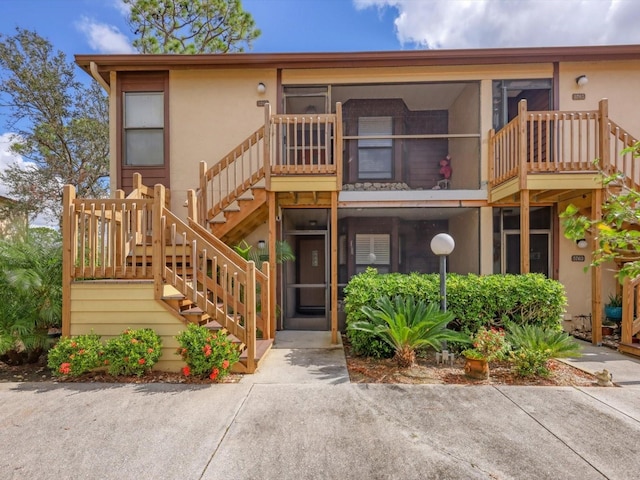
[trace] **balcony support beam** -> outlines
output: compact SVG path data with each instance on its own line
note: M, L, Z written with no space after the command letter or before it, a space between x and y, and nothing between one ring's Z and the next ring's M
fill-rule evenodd
M529 273L530 269L530 192L527 190L522 190L520 197L520 262L521 260L520 269L521 274Z
M602 343L602 295L602 266L593 266L591 269L592 295L592 344L597 345ZM603 189L594 189L592 193L591 204L591 213L593 221L599 221L602 216ZM592 234L591 241L591 252L596 251L599 246L598 243L597 235Z

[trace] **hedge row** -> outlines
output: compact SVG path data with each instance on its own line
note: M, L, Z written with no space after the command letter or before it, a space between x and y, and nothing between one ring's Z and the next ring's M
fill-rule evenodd
M548 329L561 330L561 318L567 302L563 285L540 274L508 275L491 275L481 276L472 274L462 275L450 273L447 277L447 310L453 313L455 318L450 327L473 335L483 326L488 327L492 326L503 327L508 321L518 325L533 324ZM351 278L345 289L345 307L347 325L352 322L366 319L360 308L365 305L375 307L377 299L385 295L393 298L397 295L412 295L417 299L424 299L428 302L440 303L439 274L404 274L394 273L381 275L372 267L366 271ZM348 335L356 353L364 355L382 356L380 345L367 345L376 340L362 338L361 332L348 331Z

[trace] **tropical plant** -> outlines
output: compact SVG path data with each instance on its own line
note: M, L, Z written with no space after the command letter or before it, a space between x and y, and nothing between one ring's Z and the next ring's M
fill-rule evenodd
M48 345L48 328L60 326L62 307L62 256L60 235L55 231L44 228L34 228L0 241L0 357L13 364L36 361Z
M202 326L190 323L185 331L181 332L176 338L180 345L176 353L188 364L182 369L183 375L203 378L208 377L212 380L219 380L228 374L232 365L238 361L240 353L236 345L229 339L224 331L212 331Z
M252 245L248 244L245 239L233 247L238 254L246 260L254 261L258 269L262 268L262 263L269 260L269 251L268 247L256 248L255 250ZM295 261L295 255L292 248L289 243L281 239L280 241L276 241L276 263L281 264L288 261Z
M505 338L505 333L503 329L481 327L472 340L473 348L461 352L466 358L483 359L489 362L502 358L508 349L509 345Z
M148 328L134 330L128 329L118 336L108 340L104 348L104 364L108 366L108 370L111 375L135 375L140 376L151 369L161 356L161 350L162 344L161 339L156 332Z
M140 35L132 44L142 53L169 53L186 54L209 53L224 53L244 50L244 44L250 46L251 42L260 35L260 30L256 29L252 16L243 10L241 0L121 0L130 9L129 24L135 35Z
M69 337L61 339L48 353L48 359L47 363L53 375L58 376L78 376L102 365L102 344L100 340L100 335L93 334L81 335L72 338Z
M461 333L448 329L447 325L454 318L451 313L441 312L438 305L433 303L428 304L423 300L416 301L413 296L396 296L393 302L386 295L377 301L377 308L363 305L362 309L368 320L350 323L348 328L352 330L358 330L366 332L379 338L390 346L395 352L395 359L400 367L405 368L412 366L415 361L416 349L424 347L431 347L437 350L441 350L443 341L469 342L468 337Z
M613 307L622 307L622 296L619 294L610 294L608 300L606 304L606 306Z
M547 367L550 358L562 358L579 356L581 347L566 333L547 329L534 325L510 325L507 337L514 350L510 354L510 359L514 364L514 369L520 376L541 375L548 375L549 371Z
M580 209L571 203L560 216L563 218L564 235L573 240L584 238L588 232L594 239L596 247L593 253L591 266L597 266L609 261L613 261L619 258L625 259L617 276L621 283L626 276L634 277L640 274L640 232L638 228L640 224L640 210L637 206L640 202L640 192L629 186L625 180L623 173L617 172L611 174L603 169L600 161L596 159L593 163L603 177L603 185L606 191L605 200L602 205L602 214L600 218L594 219L580 214ZM621 155L632 153L636 163L640 157L640 141L632 146L621 151Z

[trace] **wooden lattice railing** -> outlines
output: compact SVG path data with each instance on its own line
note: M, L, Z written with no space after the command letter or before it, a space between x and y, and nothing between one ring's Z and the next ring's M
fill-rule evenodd
M605 99L600 101L599 109L594 111L527 111L524 99L519 104L518 116L497 132L490 131L490 163L489 186L495 186L511 179L537 173L554 172L597 172L597 167L594 162L597 158L603 171L611 173L618 172L622 173L628 186L640 186L640 170L639 159L634 159L631 153L621 155L622 150L635 144L636 139L608 118L608 105Z

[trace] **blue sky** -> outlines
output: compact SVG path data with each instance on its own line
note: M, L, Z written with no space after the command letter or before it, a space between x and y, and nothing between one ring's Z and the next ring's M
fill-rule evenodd
M495 47L640 44L640 11L637 0L243 0L244 9L252 14L262 34L253 44L252 52L296 52L401 50L421 48L487 48ZM33 30L50 41L55 48L64 51L71 60L74 54L135 53L131 45L133 37L126 22L126 10L120 0L0 0L0 34L13 35L16 26ZM6 129L3 112L0 108L0 170L13 162L22 163L22 159L9 151L11 133ZM0 195L6 195L6 188L0 184Z

